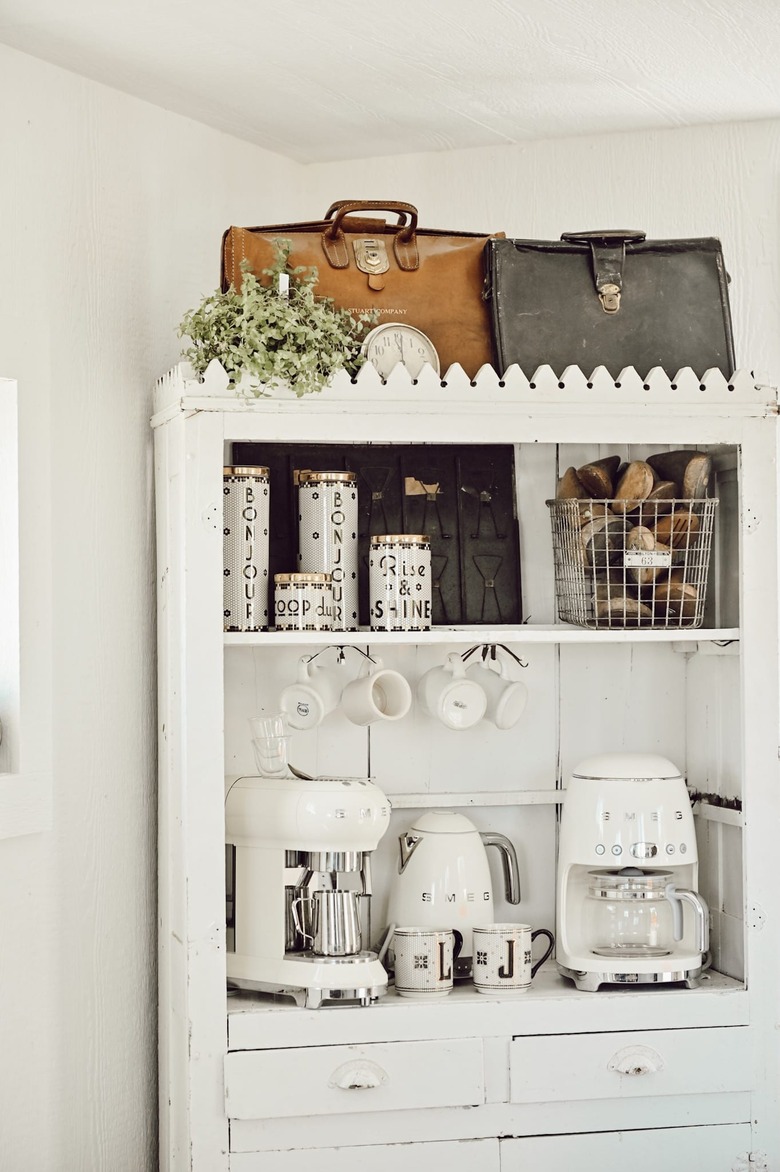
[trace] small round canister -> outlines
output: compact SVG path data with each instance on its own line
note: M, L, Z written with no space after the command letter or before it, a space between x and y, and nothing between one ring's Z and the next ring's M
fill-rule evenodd
M298 569L302 572L328 573L332 576L333 596L333 630L356 630L358 626L358 500L357 477L355 473L334 471L302 471L299 476L298 495L299 546Z
M372 536L370 541L369 564L370 625L372 630L418 631L431 629L432 594L430 537L417 534Z
M328 631L332 629L333 613L333 596L331 575L323 573L301 573L275 574L274 579L274 599L275 625L277 630L300 631Z
M234 466L223 468L223 591L224 629L230 631L257 631L267 629L269 622L268 604L270 489L269 469L265 467Z

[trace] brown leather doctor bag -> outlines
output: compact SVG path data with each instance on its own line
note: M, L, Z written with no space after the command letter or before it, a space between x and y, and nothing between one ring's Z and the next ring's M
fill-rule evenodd
M241 262L245 260L258 279L273 263L277 238L291 240L290 265L316 266L318 274L316 293L333 299L335 306L353 311L377 310L376 325L397 321L417 328L429 337L438 352L442 375L452 363L460 363L471 377L482 365L492 362L489 312L483 298L483 252L487 234L419 228L417 208L406 202L344 199L331 205L323 220L258 227L229 227L222 240L222 289L241 286ZM378 211L394 213L398 222L390 223L372 214Z

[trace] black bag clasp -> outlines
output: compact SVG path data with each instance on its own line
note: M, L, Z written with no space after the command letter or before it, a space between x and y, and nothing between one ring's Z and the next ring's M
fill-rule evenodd
M608 314L615 314L619 312L623 281L623 274L626 244L642 242L646 235L643 231L625 230L562 233L561 240L586 245L590 248L595 289L604 312Z

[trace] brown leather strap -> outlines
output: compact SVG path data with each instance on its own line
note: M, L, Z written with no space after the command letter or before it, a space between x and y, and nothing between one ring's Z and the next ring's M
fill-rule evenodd
M323 250L330 265L335 268L345 268L349 266L349 253L342 222L350 212L383 210L393 212L398 215L399 219L393 245L396 261L402 270L413 271L419 268L419 258L416 236L418 213L414 205L393 201L345 201L331 205L326 214L326 221L333 215L332 222L324 229L322 237Z

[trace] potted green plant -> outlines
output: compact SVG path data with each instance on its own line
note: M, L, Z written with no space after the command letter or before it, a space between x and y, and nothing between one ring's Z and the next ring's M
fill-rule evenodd
M354 376L364 360L360 350L366 327L376 319L372 312L355 315L336 307L331 299L316 295L317 269L289 265L290 240L278 239L274 264L262 272L269 282L262 282L242 263L242 284L239 292L232 286L225 292L217 291L205 297L198 307L186 313L179 326L179 337L188 337L191 343L181 354L200 376L214 359L219 361L230 379L230 386L260 397L280 386L288 386L299 396L320 391L334 372L343 368Z

